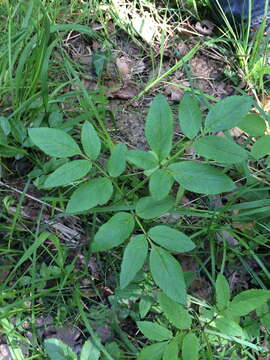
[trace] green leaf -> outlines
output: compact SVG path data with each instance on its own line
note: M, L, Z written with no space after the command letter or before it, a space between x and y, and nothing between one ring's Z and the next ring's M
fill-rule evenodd
M187 93L184 96L180 102L179 107L178 117L180 128L184 135L190 139L192 139L197 135L200 130L202 122L202 114L199 106L197 101L192 95Z
M180 304L176 302L170 298L164 293L159 291L158 296L158 301L164 314L166 317L170 322L172 324L177 328L182 330L190 328L192 323L192 319L187 310Z
M9 121L6 117L0 116L0 127L2 130L5 136L8 136L11 130L11 127Z
M270 135L265 135L256 141L254 145L252 146L251 151L252 156L257 160L269 154L270 154Z
M77 355L73 352L71 348L63 342L55 338L49 338L44 341L44 347L47 354L51 360L77 360Z
M0 126L0 146L3 145L7 145L7 134L6 136L2 128Z
M92 57L92 63L96 74L99 78L101 76L105 68L106 64L108 60L108 51L94 51Z
M215 285L216 293L216 298L217 306L219 310L225 309L229 304L230 298L230 290L228 282L224 276L223 274L218 274Z
M242 292L234 297L230 304L228 310L224 313L232 316L243 316L255 310L267 302L270 298L270 291L266 290L256 289L250 289L252 290L247 290Z
M29 135L33 143L48 155L63 158L81 154L80 148L72 137L68 134L62 130L43 127L39 128L35 128L29 129Z
M231 141L223 137L210 135L211 136L205 136L195 141L194 146L195 151L200 155L208 159L210 159L227 164L231 164L240 163L248 159L248 153L238 145Z
M49 188L68 185L77 180L80 179L86 175L90 170L92 166L92 164L87 160L76 160L69 162L61 166L56 170L48 176L44 184L44 187Z
M81 142L85 153L91 160L95 160L98 156L100 153L101 147L101 143L96 131L91 123L87 121L85 121L82 128L81 137Z
M231 96L219 101L209 112L206 118L205 125L205 132L215 132L227 130L232 128L238 125L241 121L247 114L252 106L253 102L252 98L248 96Z
M134 228L135 224L133 216L131 214L123 212L119 212L110 218L110 220L101 226L95 236L92 245L92 252L98 252L108 250L117 246L124 242L131 234Z
M140 317L143 318L146 316L150 309L153 303L153 299L149 296L144 296L140 299L139 304L139 309Z
M158 201L166 197L169 193L173 184L174 180L170 173L169 173L167 169L158 169L151 175L149 185L150 192L153 198L154 199Z
M183 233L177 230L171 228L165 225L160 225L151 228L148 232L149 237L155 242L168 250L172 251L181 252L185 252L190 251L195 248L195 245L190 238Z
M164 198L161 200L157 201L155 200L151 197L146 197L142 198L137 202L136 207L136 214L142 218L145 219L150 219L161 216L162 215L169 211L174 205L175 201L172 197L168 196L169 197Z
M120 279L120 287L123 289L133 280L137 273L142 267L144 263L147 256L148 250L148 243L144 235L137 235L132 238L128 244L125 249L121 266Z
M152 169L158 166L158 160L155 155L151 152L147 152L142 150L128 150L127 155L127 161L134 165L138 168L146 170Z
M113 177L117 177L121 175L124 171L126 167L126 160L127 148L125 144L117 144L113 149L111 153L111 155L108 161L107 167L109 174Z
M239 128L244 131L248 134L252 136L263 136L266 130L266 124L263 118L262 118L257 114L248 114L248 115L244 117L238 125Z
M184 279L183 272L181 266L177 260L171 255L166 251L158 247L154 246L153 247L150 254L150 268L152 276L155 282L163 291L166 295L175 301L182 304L186 304L186 287Z
M166 158L170 153L172 147L173 129L173 121L172 112L168 103L165 97L161 95L157 95L154 99L151 105L147 116L145 128L145 133L147 141L150 147L157 155L160 161Z
M145 337L149 339L149 340L160 341L168 340L172 338L172 334L171 331L164 327L156 323L155 323L148 321L138 321L137 324L138 327Z
M3 157L14 157L18 154L20 154L24 156L27 155L27 151L24 150L20 148L15 147L5 144L1 144L0 147L0 156Z
M185 161L172 164L168 168L172 170L175 180L186 189L193 192L204 194L218 194L224 192L228 192L234 190L235 186L232 180L228 176L224 174L218 169L212 166L193 161Z
M72 213L86 211L98 205L102 205L108 202L111 197L113 192L113 188L112 184L110 180L106 178L101 177L99 178L92 179L80 185L73 193L68 203L66 211Z
M144 347L137 358L137 360L161 360L165 348L167 344L167 342L162 342L154 344Z
M199 340L195 334L193 333L190 333L186 334L183 340L182 347L182 359L185 360L199 360L199 349L200 347Z
M179 359L178 354L179 350L179 346L177 340L175 339L173 339L166 347L164 352L162 360L177 360Z
M52 111L49 116L48 121L49 124L51 128L56 128L60 127L63 122L63 114L59 109L56 111Z
M82 348L80 356L80 360L99 360L100 356L100 350L99 350L91 339L88 339L84 344Z
M242 337L244 336L243 331L243 329L234 321L233 320L226 317L219 317L212 323L220 332L230 336L237 336Z
M117 360L122 360L123 358L123 354L118 344L114 341L106 344L105 343L105 347L108 353L111 355L112 359ZM102 360L108 359L107 355L106 357L105 355L103 358L102 356Z

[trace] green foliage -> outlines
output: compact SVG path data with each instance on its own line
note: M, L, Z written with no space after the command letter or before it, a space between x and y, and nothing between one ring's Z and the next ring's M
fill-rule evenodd
M221 310L227 308L229 304L230 298L230 292L229 285L224 275L220 274L219 274L217 278L215 286L216 286L216 300L218 309Z
M165 347L165 349L162 360L177 360L179 359L178 354L179 350L179 346L177 341L178 340L174 339Z
M153 246L150 255L150 270L152 275L155 282L164 292L164 293L175 301L185 305L186 302L186 285L185 283L182 269L178 261L168 252L157 246ZM177 286L174 285L177 284Z
M110 158L109 158L107 166L109 174L113 177L117 177L121 175L124 171L126 167L126 155L127 149L125 144L117 144L112 150Z
M120 279L120 287L123 288L125 287L133 280L137 273L142 267L146 259L148 252L148 243L144 235L138 235L133 237L126 247L124 252L121 266Z
M108 61L109 53L106 51L96 51L93 53L92 62L93 66L97 76L100 77L105 69L105 67Z
M99 156L101 148L101 142L92 124L87 121L83 124L81 135L81 141L83 149L86 155L92 160L94 160Z
M211 136L205 136L201 138L194 142L194 148L197 153L207 159L215 160L215 161L226 164L231 164L244 162L248 157L248 153L238 145L231 141L225 138L209 135Z
M80 360L99 360L100 356L100 351L91 340L92 339L88 339L84 344L82 348L80 356Z
M159 292L158 296L158 300L161 308L164 313L164 314L171 324L177 328L182 330L191 328L192 319L190 315L187 310L181 305L174 301L162 292Z
M265 121L260 115L256 114L247 114L241 121L238 125L238 127L244 131L249 135L252 136L263 136L266 130L266 125Z
M270 135L267 135L263 136L259 139L256 141L251 150L251 154L255 157L254 158L258 160L266 155L270 154Z
M147 359L160 360L162 357L167 343L165 342L159 342L161 343L154 344L144 347L142 351L140 353L137 359L140 360L149 360Z
M173 179L171 175L168 170L164 169L159 169L154 172L150 178L149 183L149 189L150 193L153 198L153 199L158 201L161 200L166 197L169 193L173 184Z
M51 360L78 360L77 355L73 352L71 348L62 341L55 338L49 338L44 341L45 350L47 354ZM100 350L95 346L93 342L89 339L84 344L81 351L80 355L79 360L100 360Z
M193 250L195 248L195 244L190 240L190 238L183 233L164 225L159 225L161 226L156 226L151 228L148 232L149 237L155 242L168 250L178 252L185 252Z
M155 152L158 157L160 161L164 160L170 153L172 147L173 127L173 121L172 112L166 99L162 95L158 95L153 101L150 107L147 117L146 121L145 132L146 138L151 149Z
M88 174L92 166L91 162L87 160L74 160L72 161L67 163L61 166L47 177L43 186L49 188L63 186L71 184L73 182L82 178Z
M72 137L63 131L58 129L46 128L30 128L29 131L29 135L32 142L48 155L55 157L63 158L81 154L80 148Z
M44 341L44 346L47 353L51 360L75 360L77 359L77 355L72 351L70 347L61 341L57 339L53 338L51 338Z
M174 197L168 196L158 201L150 197L144 197L139 200L136 205L136 214L142 218L145 219L153 219L153 218L161 216L172 208L175 202L173 198Z
M193 192L204 194L218 194L224 192L228 192L234 190L235 186L232 180L220 170L210 165L197 162L193 161L185 161L177 163L171 164L169 167L176 181L186 189Z
M199 341L196 335L192 333L187 333L189 334L186 334L183 340L182 348L182 352L183 360L198 360L199 358L199 348L200 346Z
M179 118L179 122L181 130L184 134L186 136L190 139L193 139L199 132L201 128L202 124L202 114L199 106L197 101L196 100L193 96L189 94L185 94L179 105L179 113L178 111Z
M139 329L143 334L144 336L150 340L158 341L162 341L171 339L172 338L172 334L169 330L164 327L152 322L146 321L141 321L136 323Z
M95 236L91 246L93 252L98 252L108 250L114 247L118 246L128 239L132 232L134 228L135 223L132 215L124 212L120 212L111 217L109 221L101 226Z
M215 132L227 130L232 128L238 125L241 121L247 114L251 107L253 103L252 99L247 96L231 96L233 97L228 97L223 100L219 101L209 112L206 118L205 123L205 132Z
M79 126L82 132L71 135L72 127L63 127L63 119L56 110L51 112L47 128L42 122L29 129L29 137L24 140L28 151L8 145L5 138L12 128L6 118L0 118L0 150L7 156L37 154L37 147L44 152L45 165L39 156L36 167L28 176L32 178L37 174L36 184L43 189L50 189L54 198L59 199L61 195L67 203L65 210L67 214L81 214L93 216L93 225L88 233L87 254L107 252L106 256L111 256L110 250L119 247L123 255L120 268L119 285L111 299L114 312L126 318L130 316L136 323L147 343L137 356L139 360L149 359L176 360L180 357L184 360L205 359L205 338L209 342L208 349L220 342L230 341L260 351L261 347L252 343L254 331L246 325L255 310L261 322L266 328L270 324L268 312L269 291L258 289L243 291L233 297L227 279L221 273L216 277L214 264L211 275L216 294L216 304L206 304L189 297L190 274L182 270L180 254L200 250L206 245L202 239L209 231L209 238L214 238L231 219L231 213L227 216L227 208L200 210L195 207L186 211L179 203L185 192L192 198L202 194L208 196L226 193L230 208L240 213L233 214L233 221L243 215L252 215L257 210L259 200L232 205L234 199L238 199L242 184L234 185L239 176L248 173L249 160L260 159L269 154L269 136L264 134L266 127L263 119L257 115L247 114L253 102L249 96L235 96L222 100L215 105L209 104L210 109L205 119L200 109L198 99L189 93L181 100L178 110L178 120L185 138L173 145L173 113L166 99L161 95L156 96L150 106L146 121L145 134L151 151L131 150L123 143L113 144L104 142L104 134L98 133L96 124L83 120ZM116 358L121 358L121 351L115 341L99 350L89 339L84 345L80 359L97 359L116 354ZM48 356L52 358L53 351L59 359L66 358L75 359L76 355L68 346L56 339L49 339L43 343ZM43 265L39 274L41 278L39 287L43 288L47 278L59 279L70 270L63 265L63 259L56 265ZM175 226L166 221L166 216L171 214L190 215L200 219L212 219L206 226L185 227L181 218ZM251 136L260 137L247 140L253 142L250 153L244 146L237 145L227 131L238 125ZM48 238L55 242L55 238L45 234L32 245L14 268L14 272L27 260L36 256L36 252ZM191 149L199 156L196 160L184 160L182 156L186 150ZM135 301L136 310L128 308L126 312L120 307L131 299ZM215 257L215 244L211 243L211 262ZM19 284L30 283L32 279L25 276ZM103 65L97 61L97 70L102 74ZM220 131L225 131L224 138L215 134ZM233 256L240 256L237 249L233 249ZM155 322L150 314L154 310L156 315ZM209 265L207 260L202 264L202 269ZM128 294L124 301L121 294ZM138 295L139 289L146 292ZM268 203L259 203L267 207ZM196 303L196 310L191 306ZM104 254L96 254L98 258ZM158 287L157 300L155 294Z
M72 213L80 212L89 210L94 207L98 205L102 205L107 203L111 197L113 192L113 187L111 181L107 178L99 177L94 179L89 180L80 185L73 193L68 203L67 208L67 212Z
M129 150L127 154L127 159L130 163L135 165L136 167L141 168L145 170L147 170L155 168L158 166L158 160L154 153L152 152L147 152L140 150Z
M261 306L265 304L270 298L270 293L268 290L254 289L250 289L252 290L247 290L242 292L234 297L229 305L227 310L226 311L226 315L231 316L243 316L257 309Z

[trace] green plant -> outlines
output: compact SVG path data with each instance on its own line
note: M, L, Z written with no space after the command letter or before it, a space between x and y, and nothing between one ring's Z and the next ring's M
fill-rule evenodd
M203 232L193 233L192 238L178 229L166 224L152 225L151 221L179 208L179 203L185 191L208 195L226 192L238 195L241 190L241 184L236 185L231 177L244 170L246 179L253 179L247 164L269 154L269 136L264 136L265 122L259 115L247 115L254 101L249 96L234 96L221 101L214 106L209 104L210 109L205 120L195 97L187 93L180 103L178 117L179 123L187 141L179 141L173 147L173 117L171 109L164 97L159 95L153 100L146 119L145 134L151 151L130 150L123 144L118 144L113 147L106 166L102 166L99 158L104 147L93 126L88 122L84 123L81 130L80 145L65 131L52 128L35 128L29 129L30 140L46 154L57 159L66 159L66 162L44 177L39 186L46 189L75 185L75 189L72 193L66 207L67 214L82 213L114 213L107 222L101 225L89 244L91 253L104 252L126 243L120 273L120 288L124 289L134 280L137 274L144 266L149 267L154 282L163 292L159 301L162 310L170 321L164 308L166 301L171 303L171 307L179 307L178 315L182 314L189 324L185 329L192 328L190 316L185 308L188 302L185 274L173 254L192 251L196 245L196 239ZM223 276L219 275L216 282L217 304L203 312L203 320L198 320L201 328L216 336L226 336L237 342L254 348L252 344L246 340L246 335L239 324L240 318L255 310L266 303L270 296L270 292L263 290L250 290L239 294L230 302L227 282ZM184 359L198 358L199 341L194 327L194 332L185 332L180 336L173 337L172 332L163 327L143 321L138 323L139 328L148 339L163 341L143 350L139 358L144 360L154 352L157 359L161 358L163 354L177 353L180 341ZM236 126L241 127L252 136L261 136L251 148L251 152L236 144L228 131ZM144 179L129 191L121 185L120 178L124 177L128 162L132 168L143 169ZM192 148L203 160L181 160L183 153ZM140 193L145 193L145 183L149 181L149 195L141 197ZM222 223L222 210L220 210L218 223ZM224 131L224 137L214 134ZM190 345L195 353L189 353ZM165 359L172 355L163 355ZM261 347L254 347L261 352ZM178 191L174 185L178 183Z
M50 338L44 342L45 350L51 360L76 360L78 359L77 354L74 353L71 348L60 340L52 338ZM92 340L87 340L83 345L79 359L82 360L88 360L90 355L92 360L98 360L100 356L100 350L90 341Z

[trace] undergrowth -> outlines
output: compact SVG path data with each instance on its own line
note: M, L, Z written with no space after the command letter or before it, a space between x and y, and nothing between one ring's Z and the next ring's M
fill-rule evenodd
M159 8L151 1L128 2L108 1L79 2L45 1L14 2L6 0L0 4L1 27L0 80L0 154L1 158L0 207L0 350L10 354L10 359L160 359L164 360L185 359L262 359L267 357L270 327L269 308L270 291L269 252L269 160L270 138L268 134L269 116L260 104L265 68L259 70L261 56L262 30L258 32L251 46L249 41L232 44L231 37L238 39L229 25L226 34L200 41L173 65L163 71L163 63L166 51L169 22L173 20L184 22L192 12L198 21L201 7L206 12L206 2L164 3ZM117 125L103 78L105 70L119 44L113 41L120 31L125 32L141 52L141 57L147 56L153 75L125 107L148 96L144 133L147 143L144 149L133 148L115 137ZM238 55L248 55L245 61L234 62L239 76L247 77L252 93L246 94L242 91L222 100L204 94L191 86L185 86L186 94L172 106L163 94L162 87L168 77L187 65L197 52L212 46L226 53L224 44L238 47ZM79 61L72 40L82 38L89 48L96 50L86 65ZM149 20L149 13L158 26L152 33L143 31L143 25L131 11L132 6ZM85 83L94 77L96 85L89 90ZM159 58L155 53L155 42L159 41ZM241 137L235 136L235 129L241 130Z

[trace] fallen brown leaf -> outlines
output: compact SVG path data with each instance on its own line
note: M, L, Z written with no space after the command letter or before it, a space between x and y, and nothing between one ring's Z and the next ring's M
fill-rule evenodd
M121 57L116 59L116 65L120 75L121 75L123 79L130 79L131 77L131 67L132 61L126 57L124 56Z
M120 88L116 90L113 90L109 89L106 93L107 97L110 98L117 98L126 100L134 97L138 94L138 90L137 86L133 83L129 82L127 82Z

